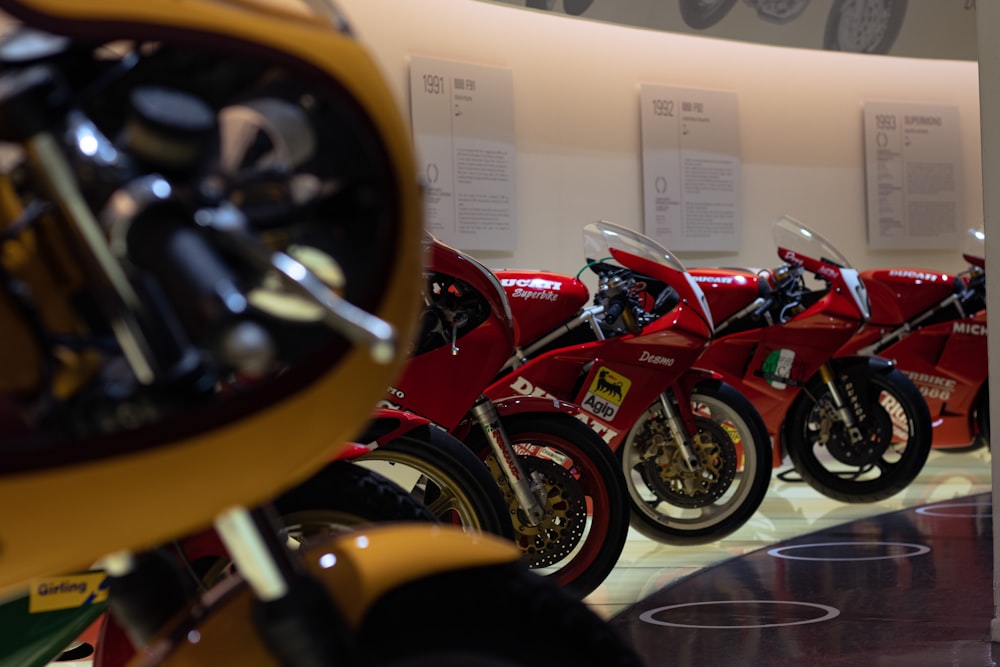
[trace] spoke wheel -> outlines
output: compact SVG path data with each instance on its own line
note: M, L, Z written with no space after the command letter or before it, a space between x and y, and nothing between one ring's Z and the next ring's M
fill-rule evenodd
M403 436L380 446L356 460L358 464L380 473L408 491L416 500L425 505L440 522L460 526L468 532L489 532L508 539L513 538L513 530L504 499L495 481L481 461L460 442L446 433L430 428L426 430L426 437Z

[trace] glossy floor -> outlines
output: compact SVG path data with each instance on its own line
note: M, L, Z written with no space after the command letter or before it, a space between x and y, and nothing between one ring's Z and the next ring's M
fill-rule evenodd
M990 505L991 478L989 453L982 450L963 453L933 452L919 478L898 496L874 504L845 504L828 499L801 482L789 482L776 475L761 508L750 522L727 538L704 546L663 546L631 530L624 553L612 574L586 601L630 638L652 667L684 665L802 665L952 665L963 667L995 664L989 656L988 632L992 611L992 540ZM971 517L958 536L954 524L927 519L941 512ZM776 544L809 559L777 558L767 552ZM935 553L933 575L918 570L926 548ZM860 575L856 559L879 564L877 569ZM868 551L861 555L842 551L847 540ZM966 614L961 619L945 618L951 604ZM930 514L913 509L936 504L947 506ZM832 554L813 551L817 541L835 550ZM804 562L826 563L824 569L798 567ZM933 639L932 644L912 640L915 632ZM85 660L55 664L89 667L91 661ZM835 588L841 597L830 603L825 596ZM899 586L898 582L911 582L920 577L920 586ZM820 622L836 609L839 614L831 622ZM844 614L844 605L852 606L854 615ZM686 610L681 618L670 616L678 610ZM879 638L878 646L861 640ZM962 575L948 575L948 567Z
M662 665L804 665L983 666L996 664L989 636L993 614L991 477L989 453L981 451L961 454L933 452L922 474L902 494L877 504L848 505L827 499L804 484L774 479L767 499L753 520L725 540L699 547L667 547L632 534L618 567L588 601L626 635L651 667Z

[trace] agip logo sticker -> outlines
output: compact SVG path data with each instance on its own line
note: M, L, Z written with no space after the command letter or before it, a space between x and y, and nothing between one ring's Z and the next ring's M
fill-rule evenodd
M626 377L616 373L606 367L600 367L582 401L582 408L600 418L609 421L614 419L630 388L632 382Z

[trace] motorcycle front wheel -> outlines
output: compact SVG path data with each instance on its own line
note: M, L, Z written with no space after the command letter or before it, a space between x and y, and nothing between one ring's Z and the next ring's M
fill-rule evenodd
M634 425L618 453L628 488L633 528L649 538L659 542L683 546L709 543L727 536L745 524L758 509L768 489L772 470L772 448L765 424L754 406L732 386L719 382L700 384L689 397L698 427L693 441L699 464L692 469L685 465L682 452L665 421L659 402L653 403Z
M337 529L354 529L366 523L390 521L438 521L433 512L396 484L374 471L348 461L333 461L303 483L281 495L273 504L284 528L297 542Z
M367 615L358 637L360 644L376 665L388 667L430 667L641 667L641 661L617 633L590 609L549 580L515 563L506 565L453 571L416 581L384 595ZM424 609L429 613L413 613Z
M533 526L527 521L497 463L481 429L474 429L467 440L469 446L487 463L506 498L515 534L514 542L521 548L523 561L533 570L554 580L581 598L593 592L605 579L615 566L623 550L629 527L629 513L625 485L610 448L592 429L568 414L515 414L500 419L527 474L541 479L546 491L547 515L540 525Z
M296 548L305 540L326 534L353 529L368 523L411 521L437 522L435 516L422 504L395 484L377 473L345 460L331 461L305 481L276 499L273 503L289 547ZM198 576L200 587L208 587L233 574L233 567L221 543L211 542L198 542L196 548L185 553L190 573ZM131 640L113 614L107 614L101 627L93 667L120 667L128 663L136 652Z
M869 369L864 379L857 377L851 380L861 385L852 388L859 397L864 415L858 425L862 439L854 443L847 428L837 412L828 386L817 377L810 382L788 413L782 429L784 447L795 468L807 483L825 496L847 503L868 503L886 499L902 491L922 470L931 448L932 434L930 415L925 401L911 381L895 367L879 370ZM845 390L844 375L838 377L839 392L846 397L850 392Z
M410 579L380 595L364 613L355 632L341 623L313 625L307 630L327 632L346 638L343 665L357 665L359 657L368 667L642 667L643 663L619 634L582 601L574 598L552 581L533 572L516 562L485 566L447 569L437 573ZM261 637L248 588L240 582L204 601L204 606L179 622L134 663L139 667L216 667L220 664L263 667L277 667L281 663L269 651ZM406 554L401 554L399 567L405 567Z
M419 431L408 433L378 447L358 458L354 462L381 474L405 489L432 512L440 522L460 526L469 532L487 532L508 539L514 537L505 499L486 466L457 439L445 432L429 426Z

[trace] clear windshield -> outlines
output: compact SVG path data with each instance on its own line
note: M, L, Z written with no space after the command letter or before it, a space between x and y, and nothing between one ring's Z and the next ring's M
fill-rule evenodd
M786 215L779 218L773 222L773 237L777 246L793 252L804 257L845 268L851 268L849 261L832 245L819 234L811 229L801 222Z
M651 239L637 232L607 221L603 220L586 225L583 230L583 237L585 257L591 261L600 261L613 262L612 249L635 255L678 271L685 272L685 267L671 252Z
M965 259L971 263L983 266L985 261L985 233L981 227L976 229L969 229L964 239L962 247L962 254Z

